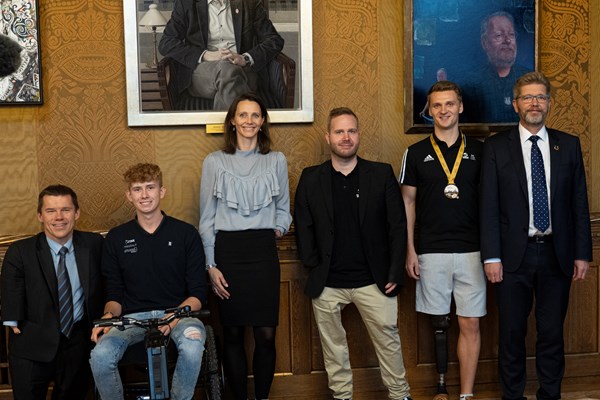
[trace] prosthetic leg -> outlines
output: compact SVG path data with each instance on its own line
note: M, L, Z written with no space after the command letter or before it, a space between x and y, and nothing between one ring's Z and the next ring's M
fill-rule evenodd
M434 330L435 340L435 350L437 371L439 375L439 379L437 385L437 393L432 400L448 400L448 394L445 382L445 375L448 369L448 354L447 333L450 323L450 314L446 315L431 315L431 319Z

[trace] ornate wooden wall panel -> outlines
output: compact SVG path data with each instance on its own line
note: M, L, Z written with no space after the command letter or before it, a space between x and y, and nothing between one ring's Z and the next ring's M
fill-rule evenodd
M115 0L40 0L42 61L45 105L33 108L0 108L0 229L0 235L36 232L39 228L34 213L39 189L58 180L73 186L81 197L82 213L79 228L103 230L131 218L132 210L124 198L120 175L132 162L157 161L163 168L168 191L164 203L166 212L196 225L198 221L198 194L202 159L221 145L222 137L206 135L203 127L127 128L126 118L122 2ZM403 50L402 2L382 0L313 0L315 124L276 125L272 130L275 148L284 150L289 162L290 187L293 192L303 168L329 158L323 138L328 111L335 106L350 106L360 115L362 135L361 156L390 162L398 173L401 155L406 147L424 136L402 134ZM600 155L600 139L591 133L600 129L600 51L596 44L600 42L600 2L588 0L543 0L541 14L540 63L555 87L550 125L581 136L594 211L600 211L600 169L595 165ZM312 395L328 393L318 337L308 300L302 292L306 273L289 246L282 255L282 296L281 325L278 332L278 360L273 396L289 393ZM596 263L587 281L574 285L566 328L568 376L600 375L598 354L599 274ZM414 312L414 282L409 282L400 294L399 325L409 380L413 387L431 386L435 380L432 335L428 320ZM375 360L364 327L351 306L344 316L349 331L356 387L382 388ZM496 382L496 332L493 294L482 327L484 335L478 382ZM457 382L455 363L447 376L450 381ZM450 341L455 344L455 326Z
M81 198L82 211L79 227L86 229L102 229L109 228L131 217L132 213L123 195L124 191L121 174L131 164L138 161L154 161L154 140L150 131L134 131L127 129L126 122L122 2L98 0L77 1L51 0L40 2L41 21L42 61L44 73L44 96L46 103L39 110L38 118L40 122L37 133L38 175L38 188L57 182L71 185Z

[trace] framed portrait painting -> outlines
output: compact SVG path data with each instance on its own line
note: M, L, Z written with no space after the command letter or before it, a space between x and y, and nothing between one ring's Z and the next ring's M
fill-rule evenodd
M404 76L405 92L405 133L430 132L434 123L428 111L427 92L436 81L445 80L453 81L461 87L464 110L460 117L461 128L465 131L495 131L518 123L518 117L512 105L514 83L522 74L536 69L538 49L537 45L538 27L538 0L412 0L404 2L404 25L410 28L405 37L404 44L407 69Z
M1 0L0 5L0 47L2 51L2 71L0 75L0 105L38 105L43 104L42 89L40 48L39 39L39 23L38 0Z
M294 1L280 0L230 0L224 3L222 12L228 13L231 23L231 39L222 39L218 47L209 42L207 25L210 14L207 4L185 0L134 0L123 2L125 39L128 121L129 126L198 125L223 123L227 107L213 94L202 93L213 89L211 85L196 83L184 86L188 72L196 79L202 51L226 48L238 55L254 53L259 59L246 60L257 79L251 86L266 103L272 123L312 122L314 118L312 44L312 2L307 0ZM268 34L277 36L278 48L273 51L265 51L264 47L254 48L256 37L264 37L266 30L264 20L268 21ZM253 21L261 28L248 28L248 21ZM252 46L248 46L250 33L256 35ZM191 48L194 53L193 60L189 62L187 52Z

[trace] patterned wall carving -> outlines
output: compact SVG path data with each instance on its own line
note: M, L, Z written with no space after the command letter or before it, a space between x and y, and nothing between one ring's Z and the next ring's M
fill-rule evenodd
M46 103L41 109L38 117L40 121L37 146L38 150L39 187L61 181L73 187L81 197L82 213L79 227L86 229L102 229L111 227L129 217L131 212L124 199L120 175L128 165L138 160L154 160L154 147L153 134L149 131L128 130L126 122L122 3L115 1L65 1L55 0L41 2L43 49L44 87Z
M563 130L580 137L588 177L590 175L592 139L591 134L590 83L590 55L591 45L590 38L589 1L585 0L559 1L553 0L542 1L541 23L540 70L546 74L553 84L553 97L552 110L549 116L548 125L554 128Z
M122 0L41 0L40 10L44 105L36 108L0 108L0 219L0 235L36 232L39 228L34 213L37 194L44 185L60 181L73 186L81 196L82 212L79 227L85 229L106 229L130 218L133 211L124 199L120 174L131 164L140 161L156 161L163 167L168 193L163 206L169 213L197 225L198 219L198 197L201 163L206 154L221 147L221 136L206 135L203 127L127 128L126 116ZM398 173L402 151L423 136L402 134L403 52L402 2L383 0L313 0L313 39L315 124L283 124L272 128L275 149L284 151L289 161L290 187L294 190L303 167L324 161L329 153L323 139L328 112L331 108L344 105L353 108L361 119L362 140L360 153L363 157L391 162ZM590 74L590 25L600 23L597 12L595 21L589 21L590 0L544 0L541 4L540 68L549 75L555 87L554 106L549 125L581 136L589 177L600 180L600 172L591 171L591 129L590 82L600 78Z

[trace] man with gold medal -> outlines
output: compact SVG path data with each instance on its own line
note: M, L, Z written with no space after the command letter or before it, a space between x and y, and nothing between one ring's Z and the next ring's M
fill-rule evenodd
M454 82L440 81L431 86L428 95L429 112L434 121L434 133L427 138L409 147L404 154L400 181L406 211L408 235L406 269L409 276L416 280L416 311L430 315L434 331L437 368L439 376L435 400L449 399L444 379L448 364L447 330L450 326L451 301L454 296L459 330L457 352L460 368L460 400L472 398L480 347L479 319L486 314L486 284L479 251L478 201L480 162L482 142L467 137L459 131L459 115L463 110L461 89Z

